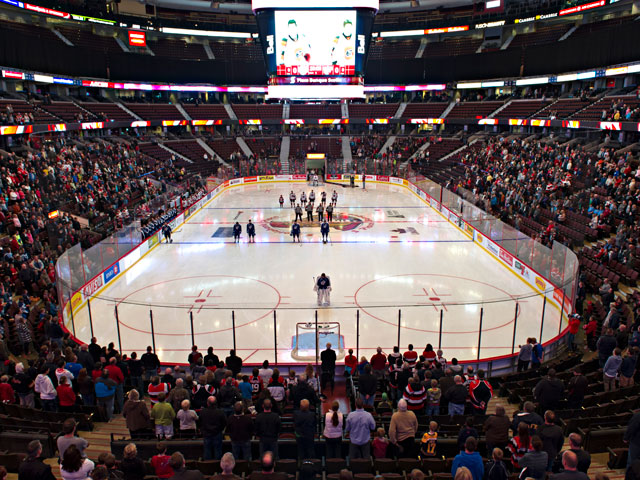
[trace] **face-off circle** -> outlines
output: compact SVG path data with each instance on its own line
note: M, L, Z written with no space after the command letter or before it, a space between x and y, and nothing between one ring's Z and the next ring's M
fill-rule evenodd
M398 307L393 305L406 305L400 308L406 313L420 309L432 315L442 309L447 313L453 305L470 304L478 304L477 295L481 292L482 297L504 302L524 302L508 292L489 283L465 277L441 274L418 274L392 275L374 279L361 285L356 291L354 298L355 303L366 315L385 324L397 326L397 319L388 316L388 314L397 316ZM507 318L491 317L486 315L483 331L497 330L513 323L513 316ZM438 329L421 328L408 326L406 321L401 328L418 332L439 333ZM477 333L477 330L462 329L449 331L443 330L442 334L462 334ZM478 315L473 314L474 322ZM487 293L496 293L492 297ZM523 312L521 307L518 316Z
M273 310L279 307L282 299L279 291L272 285L261 280L247 277L227 275L202 275L171 279L147 285L130 293L117 301L117 305L125 304L129 308L143 308L148 311L145 303L153 305L153 309L159 317L166 310L179 313L186 319L192 314L195 322L200 322L209 317L222 315L230 318L232 307L244 304L242 320L236 323L236 329L259 321L269 316ZM154 328L154 334L162 336L183 335L191 335L189 328L185 329L184 322L178 321L168 325L164 322L164 329ZM138 315L129 316L120 319L120 325L138 332L150 334L148 327L148 316L143 319L144 328L138 328L132 320ZM208 335L231 330L231 326L205 331L197 331L196 335ZM173 304L164 303L168 298L181 300ZM259 303L252 303L254 299L261 299ZM175 331L169 331L171 326L175 326Z

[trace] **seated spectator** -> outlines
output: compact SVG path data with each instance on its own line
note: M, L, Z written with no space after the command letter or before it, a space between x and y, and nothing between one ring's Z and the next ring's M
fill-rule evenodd
M166 442L158 442L156 448L158 453L151 458L151 465L155 474L159 478L169 478L173 477L174 473L173 469L171 468L170 461L171 457L167 455L167 446Z
M473 437L468 437L465 443L464 450L459 453L453 460L451 472L452 476L456 477L459 468L464 467L468 469L472 476L472 480L482 480L484 475L484 467L482 458L476 450L477 448L477 440Z
M271 452L267 451L261 456L261 470L259 471L254 470L250 476L250 480L287 480L287 474L280 472L274 472L276 461L275 456Z
M27 455L23 462L19 465L18 476L19 480L55 480L56 477L52 473L50 465L44 463L41 458L42 452L42 443L38 440L32 440L27 446Z
M123 459L120 463L120 469L123 473L126 480L143 480L146 475L146 468L142 459L137 456L137 449L135 444L130 443L124 447Z
M551 477L551 480L588 480L589 478L587 474L578 470L577 467L578 463L578 459L575 453L571 451L565 451L562 455L562 460L563 472L556 474Z
M222 457L220 463L221 473L211 477L211 480L240 480L240 477L233 474L233 470L235 467L236 462L233 454L227 451Z
M60 464L60 473L63 480L85 480L93 469L95 463L88 459L82 457L80 450L74 445L70 445L65 451Z
M204 480L204 477L200 471L196 470L187 470L184 456L180 452L176 452L171 455L169 466L174 470L174 475L171 479L182 480Z
M387 458L387 454L389 445L389 440L386 436L385 429L381 427L376 429L376 434L372 442L373 456L375 458Z

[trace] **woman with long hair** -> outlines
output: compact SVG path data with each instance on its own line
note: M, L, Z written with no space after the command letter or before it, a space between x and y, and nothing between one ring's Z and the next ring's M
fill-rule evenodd
M88 459L82 457L80 450L76 446L72 444L65 450L60 467L60 472L63 480L86 480L90 473L94 468L94 462Z
M519 461L527 454L534 451L531 440L531 436L529 430L529 426L524 422L518 423L517 436L513 437L506 448L511 452L511 458L514 469L514 471L520 469Z
M339 410L339 403L335 401L331 404L331 409L325 415L325 424L323 434L325 438L326 458L342 458L341 451L343 428L343 415Z

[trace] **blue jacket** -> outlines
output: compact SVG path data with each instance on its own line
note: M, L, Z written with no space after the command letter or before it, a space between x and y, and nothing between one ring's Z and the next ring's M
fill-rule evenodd
M99 378L95 383L95 390L97 398L107 398L113 396L115 393L116 387L110 385L103 381ZM113 381L109 382L112 383Z
M455 477L456 472L459 467L465 467L469 469L473 477L473 480L482 480L484 473L484 467L482 458L478 452L474 452L470 454L462 450L454 459L451 472L453 477Z

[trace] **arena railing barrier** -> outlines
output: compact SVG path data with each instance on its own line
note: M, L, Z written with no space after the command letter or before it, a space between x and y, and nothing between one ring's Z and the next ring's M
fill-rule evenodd
M504 267L508 269L531 288L526 293L479 300L471 298L448 302L442 299L408 303L356 302L345 304L336 303L329 309L310 308L306 305L270 305L255 303L249 298L238 304L194 304L168 300L160 303L113 298L102 290L160 243L159 231L137 245L133 240L136 227L117 234L84 253L78 244L61 256L56 266L63 324L79 342L88 342L93 335L102 343L114 341L121 352L142 351L148 345L158 351L162 362L170 364L184 363L192 345L212 346L218 354L233 349L245 358L246 364L259 364L266 359L277 365L300 363L318 363L318 357L326 342L331 342L342 357L350 347L358 357L374 354L376 345L362 343L372 328L361 319L365 315L382 318L385 325L375 332L385 348L412 343L421 351L424 344L431 343L435 349L442 348L448 358L456 356L495 375L513 370L520 342L530 337L537 337L544 348L546 358L552 358L564 344L568 314L572 313L575 301L578 264L576 255L568 248L556 241L550 249L538 243L425 177L410 175L407 179L378 175L366 175L366 183L383 183L407 189L435 210ZM208 179L209 193L187 208L174 219L173 226L179 226L208 202L229 188L246 184L284 182L306 182L306 175L267 175L229 179ZM166 334L157 328L159 318L166 324L176 325L176 333L172 333L170 349L157 339ZM261 319L262 344L256 345L256 337L246 338L241 328L256 322ZM499 316L501 348L496 350L494 328L489 324ZM352 175L327 175L328 182L349 183ZM281 330L279 321L301 326L294 332ZM525 303L529 315L537 315L532 323L521 318ZM463 356L454 354L461 347L471 352ZM136 328L130 329L130 319L136 319ZM355 175L356 185L362 181L362 175ZM461 325L469 328L461 332Z

